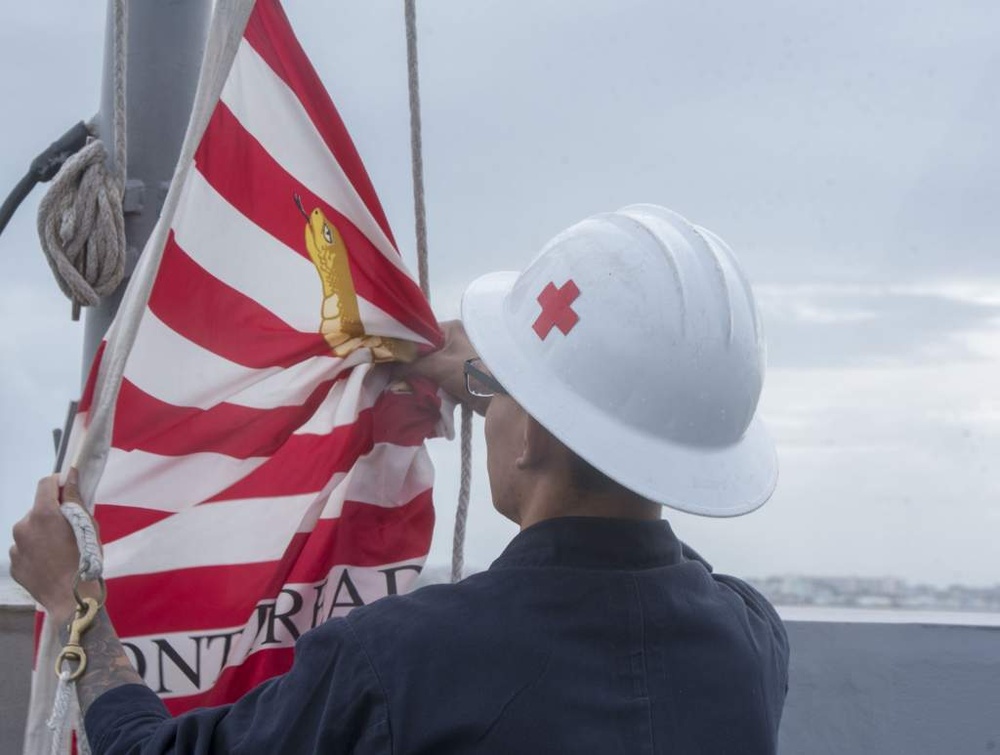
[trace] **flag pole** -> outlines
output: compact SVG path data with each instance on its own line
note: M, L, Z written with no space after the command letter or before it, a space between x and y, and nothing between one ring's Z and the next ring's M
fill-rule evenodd
M100 111L95 120L99 137L108 145L116 143L116 125L125 124L127 152L123 206L127 249L126 275L117 290L96 306L86 309L82 363L82 375L85 382L94 356L119 307L126 285L161 211L183 141L193 103L211 14L212 0L184 0L167 4L159 0L127 0L127 29L120 35L123 0L108 0ZM125 85L124 113L116 111L116 88ZM121 168L115 162L115 149L108 149L111 173ZM116 53L116 38L124 39L124 62Z
M124 179L123 210L127 250L125 276L118 288L94 307L86 308L82 366L83 382L101 342L120 305L128 281L155 226L167 194L184 139L195 96L212 8L212 0L178 0L169 4L158 0L108 0L100 109L93 122L98 136L106 145L116 144L118 149L109 149L109 172ZM29 717L25 730L24 753L31 753L51 750L51 734L45 724L54 697L55 677L39 672L33 676ZM38 649L39 658L48 658L54 638L52 630L42 633ZM69 424L61 434L59 458L66 452ZM120 168L116 153L126 155L124 172Z

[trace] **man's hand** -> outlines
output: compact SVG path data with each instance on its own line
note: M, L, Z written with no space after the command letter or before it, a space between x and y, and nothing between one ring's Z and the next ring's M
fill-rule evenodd
M471 396L466 390L464 372L464 361L477 356L476 352L468 338L461 322L455 320L439 323L446 340L442 348L416 360L405 368L404 374L416 374L430 379L458 401L469 406L481 415L485 413L490 399Z
M76 614L76 601L73 594L73 587L79 567L79 554L72 528L60 511L60 491L56 475L41 479L38 485L34 504L26 516L14 526L14 544L10 550L11 574L43 607L57 626L63 627L62 642L67 641L66 626ZM77 681L77 695L81 710L85 713L96 699L106 691L122 685L144 683L131 665L105 611L101 608L90 628L82 635L81 642L87 657L86 671ZM71 470L62 491L61 501L81 503L75 470ZM80 584L80 594L96 598L100 590L95 582Z
M11 576L26 589L58 624L66 623L74 615L76 603L73 594L73 587L79 565L79 554L72 528L60 512L60 491L57 477L53 475L42 479L38 484L34 503L28 514L13 527L14 544L9 551ZM71 470L62 494L64 500L80 502L75 470ZM94 586L88 586L87 594L93 594Z

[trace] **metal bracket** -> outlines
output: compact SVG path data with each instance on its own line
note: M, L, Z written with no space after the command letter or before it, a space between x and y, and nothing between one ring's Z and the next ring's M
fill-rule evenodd
M67 449L68 442L73 422L76 416L79 403L76 401L71 401L68 408L67 415L63 430L53 429L53 435L57 445L56 452L55 472L58 473L62 467Z
M143 211L145 204L145 184L141 180L135 179L126 179L125 188L122 202L123 214L139 214Z

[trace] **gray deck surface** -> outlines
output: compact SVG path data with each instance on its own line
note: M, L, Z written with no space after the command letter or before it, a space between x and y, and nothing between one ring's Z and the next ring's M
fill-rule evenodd
M862 612L849 621L851 610L827 611L784 611L792 647L791 683L781 729L780 752L785 755L945 755L1000 754L1000 619L994 616L914 614L909 617L924 623L899 623L907 616ZM28 699L33 639L33 611L28 606L0 607L0 753L20 754ZM811 616L819 620L800 620Z

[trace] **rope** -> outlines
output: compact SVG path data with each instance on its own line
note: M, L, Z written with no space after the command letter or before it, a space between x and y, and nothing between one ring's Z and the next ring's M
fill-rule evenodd
M426 298L430 301L429 272L428 268L426 211L424 191L417 40L415 0L405 0L405 17L407 48L409 101L410 108L412 179L413 183L419 284ZM471 485L471 439L472 411L463 404L461 430L461 469L460 486L454 533L452 561L452 582L461 580L464 565L464 546L467 516Z
M464 568L464 547L466 532L466 527L471 485L471 445L472 409L466 405L462 403L461 416L461 464L459 497L454 528L451 578L453 583L462 580Z
M92 516L78 503L71 500L60 505L60 511L72 527L79 552L78 573L81 580L98 580L103 574L103 561L100 543ZM59 755L65 751L63 747L71 714L71 706L75 699L76 683L71 677L71 670L62 667L59 673L52 713L46 723L52 733L51 748L52 755ZM76 721L77 747L81 755L87 755L91 752L84 731L82 717Z
M127 160L126 95L127 29L128 25L126 0L115 0L114 9L114 79L114 123L113 121L116 177L123 191L126 182Z
M99 140L93 140L64 164L39 206L38 230L43 251L63 293L77 304L91 306L98 304L102 298L114 291L124 276L125 262L125 234L121 208L122 192L115 179L107 173L105 147Z
M75 502L67 502L60 505L61 512L73 529L77 544L80 557L79 567L78 571L82 580L91 581L99 579L103 572L103 563L100 543L90 514L79 504Z
M419 284L426 298L430 299L429 275L427 257L427 237L426 214L424 193L421 124L415 0L406 0L405 9L411 137L412 176L414 191L414 211L415 217Z
M114 111L113 118L114 174L108 171L106 148L96 137L65 162L39 206L38 229L42 248L61 290L77 305L94 306L117 288L125 274L126 244L122 206L126 173L125 75L127 18L125 0L114 0Z
M70 680L70 673L67 669L60 672L52 713L46 724L48 728L52 730L51 751L52 755L59 755L62 751L65 740L70 707L76 684Z

